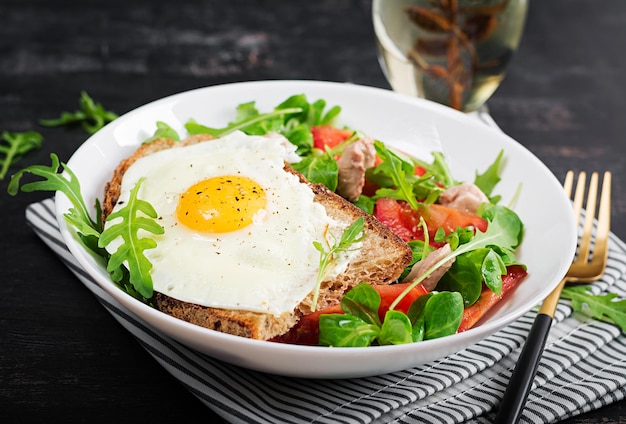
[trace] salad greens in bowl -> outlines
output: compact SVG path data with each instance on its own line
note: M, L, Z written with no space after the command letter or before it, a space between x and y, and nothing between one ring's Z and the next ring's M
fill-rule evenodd
M64 165L53 155L51 167L31 167L28 171L45 179L33 187L57 191L56 206L61 232L69 248L86 272L132 313L165 334L207 355L241 366L269 373L308 378L342 378L375 375L410 368L454 353L489 336L529 311L553 289L568 269L576 247L576 228L570 204L558 180L534 155L510 137L472 117L431 102L375 88L339 83L304 81L271 81L220 85L177 94L145 105L120 117L89 138ZM214 331L164 314L149 304L153 291L150 275L151 264L143 253L153 247L152 241L140 235L162 232L151 205L138 199L132 190L126 206L115 213L120 222L103 230L100 209L105 187L119 163L147 141L160 137L177 140L199 133L218 137L240 131L252 134L279 132L293 144L302 160L292 165L310 181L323 184L333 191L338 189L336 158L351 137L372 138L379 164L367 174L369 185L349 200L378 219L410 244L416 263L434 249L430 246L448 245L453 247L418 278L409 279L392 292L379 292L361 284L344 296L341 307L318 312L313 323L316 340L304 340L296 329L283 339L260 341ZM440 206L433 203L443 190L470 181L486 195L486 200L469 222L454 215L447 231L429 232ZM356 221L333 246L318 246L321 267L329 266L335 256L348 251L361 241L362 222ZM423 288L423 280L452 259L456 261L436 287ZM107 243L120 234L125 240L115 254L106 250ZM411 215L422 207L431 211L429 215ZM410 216L411 224L399 225L400 217ZM390 309L380 315L381 303ZM332 140L319 144L319 139Z

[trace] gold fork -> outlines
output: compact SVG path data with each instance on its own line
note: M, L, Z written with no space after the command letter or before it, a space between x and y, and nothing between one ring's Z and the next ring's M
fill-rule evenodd
M585 208L586 213L576 255L568 271L559 284L544 300L527 338L502 400L494 424L512 424L518 422L537 370L562 290L566 283L575 282L575 283L596 281L603 275L608 257L608 241L610 229L611 172L604 172L595 237L592 233L598 194L598 173L592 173ZM586 183L586 172L580 172L576 186L573 208L577 226L580 222ZM564 188L567 196L571 197L574 179L574 171L569 171L564 182ZM593 239L593 250L591 247Z

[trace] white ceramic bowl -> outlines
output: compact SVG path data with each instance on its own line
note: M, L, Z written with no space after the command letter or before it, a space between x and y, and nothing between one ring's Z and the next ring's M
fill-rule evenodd
M240 103L254 101L261 112L268 111L290 95L304 93L310 101L325 99L329 104L342 106L339 123L357 129L397 148L428 160L433 149L441 149L447 157L456 179L473 181L476 171L484 171L502 148L506 157L502 180L494 192L503 196L502 204L508 204L521 183L521 191L514 208L525 224L526 235L518 258L528 266L529 274L526 280L502 302L477 326L463 333L413 344L359 348L333 348L287 345L247 339L210 330L173 318L141 303L114 286L103 267L77 242L62 216L71 205L62 193L56 196L57 217L64 238L71 252L90 275L125 307L165 334L205 354L243 367L281 375L310 378L341 378L375 375L405 369L444 357L479 341L520 317L543 299L564 275L574 254L576 243L575 224L569 201L557 179L534 155L510 137L472 117L431 102L397 94L387 90L342 83L302 81L268 81L230 84L199 89L174 95L143 106L122 116L88 139L67 163L79 178L87 205L93 205L96 198L102 198L103 189L119 161L132 153L141 142L153 134L157 121L164 121L185 135L184 125L191 117L208 126L223 126L233 119L235 108Z

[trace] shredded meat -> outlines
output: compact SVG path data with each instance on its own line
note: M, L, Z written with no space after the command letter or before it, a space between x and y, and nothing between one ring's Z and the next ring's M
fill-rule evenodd
M432 252L413 266L410 273L404 278L403 282L409 282L413 281L442 259L452 251L448 243ZM441 278L451 267L455 260L454 258L451 258L422 281L422 285L430 292L434 289Z
M337 161L339 170L338 179L337 193L348 200L353 201L359 197L365 183L365 171L374 166L376 153L372 138L363 138L348 146L344 151L341 157Z
M472 212L476 212L481 204L489 201L486 195L475 185L471 183L462 183L462 184L448 188L440 195L439 200L442 205Z

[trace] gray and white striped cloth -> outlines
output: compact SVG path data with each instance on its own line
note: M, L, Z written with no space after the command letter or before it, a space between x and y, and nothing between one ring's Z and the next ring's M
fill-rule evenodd
M537 311L531 311L514 323L479 343L440 360L407 370L374 377L340 380L319 380L297 379L270 375L248 370L213 359L186 347L162 334L126 309L98 286L78 264L67 249L58 230L52 198L28 206L26 213L27 221L41 239L50 247L102 304L140 343L160 364L205 404L229 422L240 423L458 423L462 422L487 423L493 420L493 411L503 393L523 343ZM566 302L561 301L531 395L530 393L521 423L552 423L606 405L623 398L626 392L626 339L617 327L593 320L581 321L572 316L572 311ZM626 297L626 245L611 233L608 267L602 279L593 285L598 292L611 291Z

